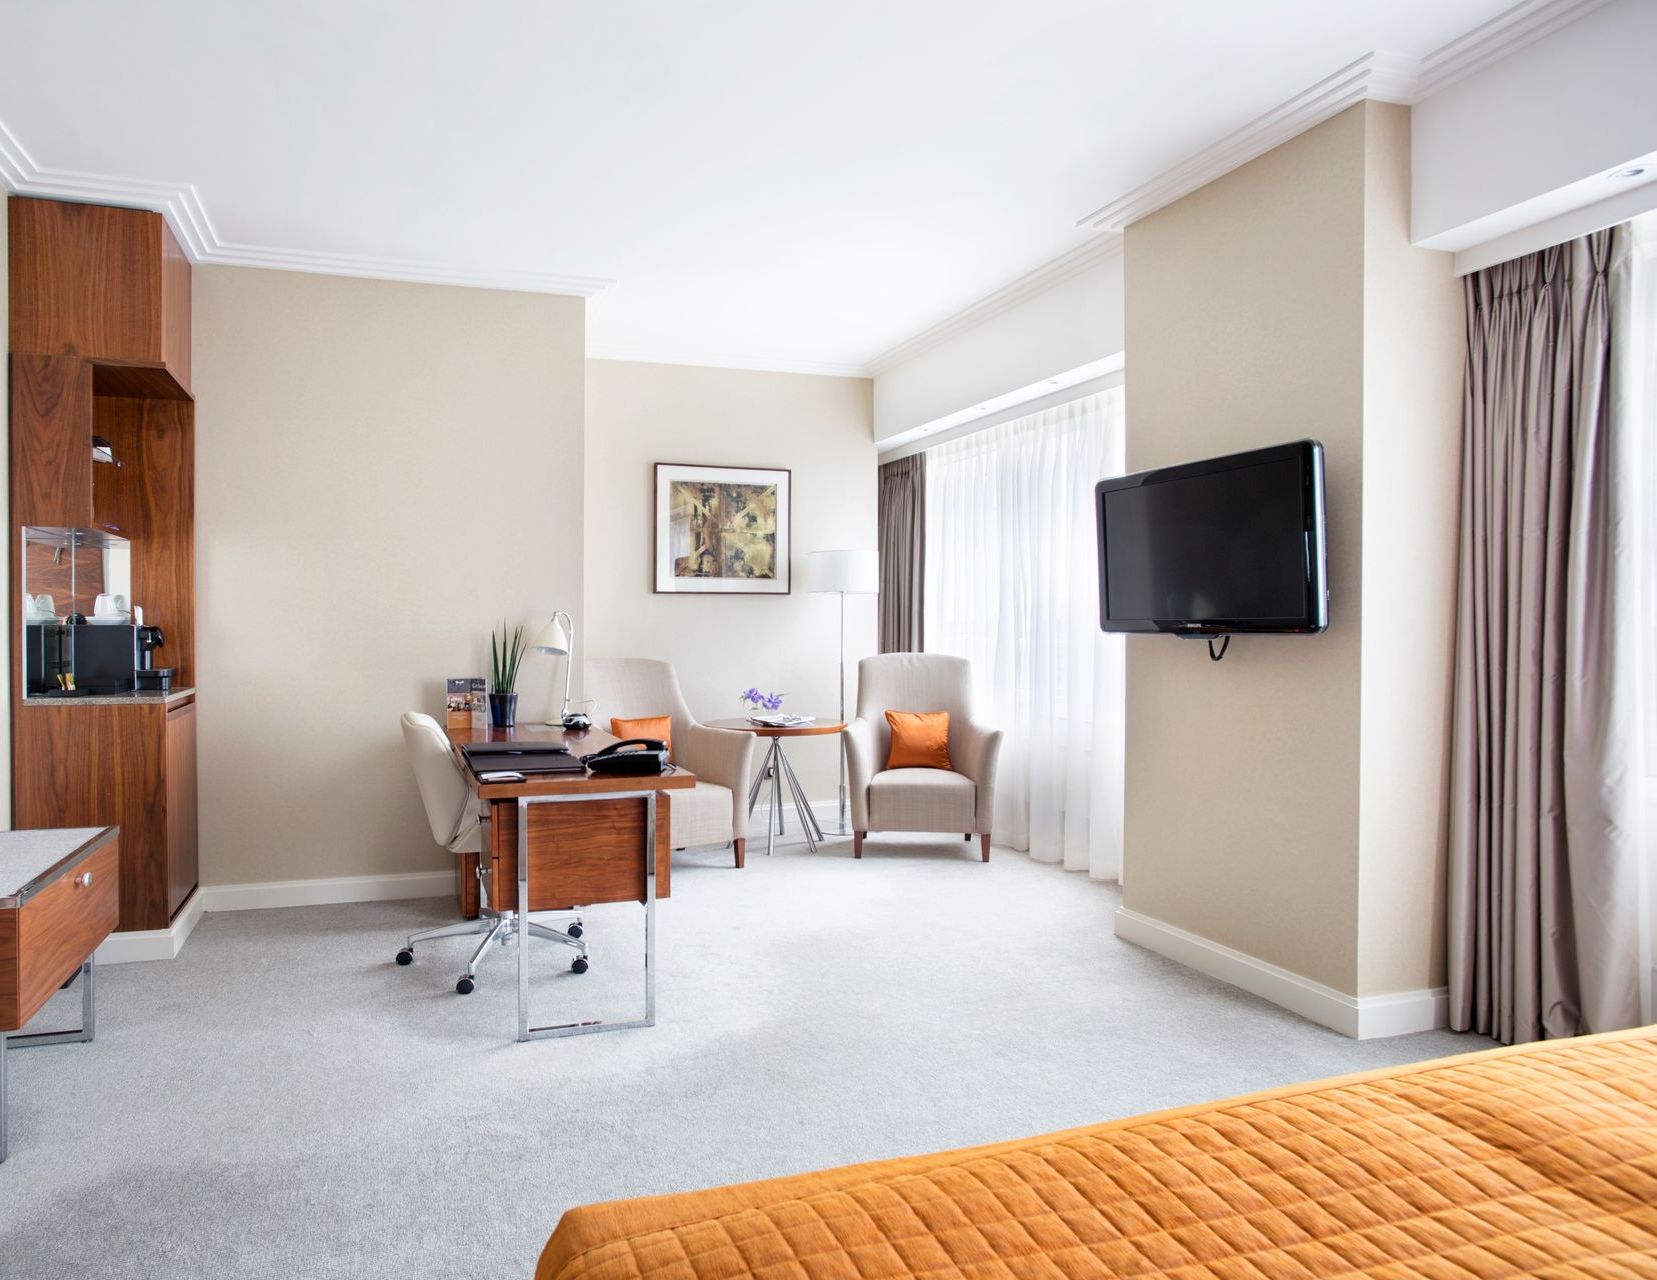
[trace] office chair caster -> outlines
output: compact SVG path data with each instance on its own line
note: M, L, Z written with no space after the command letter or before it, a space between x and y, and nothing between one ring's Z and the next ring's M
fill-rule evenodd
M578 920L570 924L565 931L570 938L579 938L583 936L584 930L582 925Z
M580 974L587 972L589 968L589 962L587 958L583 956L576 956L571 964L571 969L573 973Z
M412 949L405 947L398 952L396 956L396 963L400 966L405 966L409 965L413 962L414 956Z
M472 993L475 988L474 980L470 977L464 976L457 981L455 990L458 994L465 995Z

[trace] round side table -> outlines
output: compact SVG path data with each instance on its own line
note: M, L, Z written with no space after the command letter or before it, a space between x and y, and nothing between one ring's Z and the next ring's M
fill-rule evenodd
M748 732L769 740L764 761L751 786L748 802L749 814L753 813L766 783L770 783L769 811L767 829L767 855L773 852L775 835L784 833L784 787L792 799L808 846L814 853L825 837L812 811L804 790L783 749L784 739L816 736L837 735L844 731L845 723L836 721L820 721L794 726L771 726L755 724L745 718L727 718L703 722L711 727Z

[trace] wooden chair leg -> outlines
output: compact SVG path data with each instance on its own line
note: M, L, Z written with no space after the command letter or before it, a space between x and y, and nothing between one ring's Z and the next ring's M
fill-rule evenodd
M988 832L982 834L981 838L982 846L982 861L987 863L990 859L990 848L991 838Z
M735 862L735 868L740 869L745 868L745 850L746 842L745 838L735 838L733 842Z
M863 855L863 843L867 833L862 831L854 831L854 858L861 859Z

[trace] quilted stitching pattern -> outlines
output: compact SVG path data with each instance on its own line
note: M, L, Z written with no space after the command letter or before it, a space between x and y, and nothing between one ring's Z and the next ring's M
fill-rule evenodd
M773 1280L883 1280L900 1277L1042 1280L1154 1276L1180 1280L1314 1280L1357 1276L1389 1280L1494 1280L1511 1276L1619 1280L1657 1276L1657 1032L1504 1051L1173 1112L1007 1145L655 1200L576 1209L565 1217L542 1259L539 1280L711 1280L750 1275Z

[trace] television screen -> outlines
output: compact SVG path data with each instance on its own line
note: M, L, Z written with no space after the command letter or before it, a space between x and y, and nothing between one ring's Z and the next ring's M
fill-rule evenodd
M1153 632L1213 636L1244 632L1312 633L1327 627L1322 445L1309 440L1103 481L1096 486L1099 546L1101 628L1110 632Z

